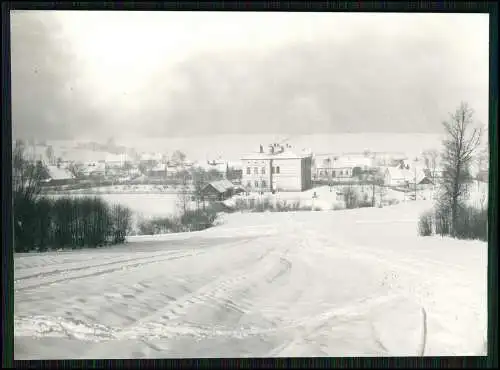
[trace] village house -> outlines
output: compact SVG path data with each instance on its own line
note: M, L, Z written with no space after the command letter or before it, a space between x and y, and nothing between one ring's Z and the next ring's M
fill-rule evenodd
M259 152L248 154L242 157L243 170L242 179L242 185L249 190L258 191L303 191L312 188L311 170L312 168L312 153L308 152L304 152L299 154L293 152L288 148L286 149L280 145L275 144L270 146L266 152L261 144Z
M106 175L106 163L103 161L92 161L84 163L82 170L82 175L88 177L102 177Z
M405 169L401 169L399 165L395 167L386 167L384 174L384 185L389 186L408 187L410 183L414 176L409 170Z
M244 189L234 185L233 183L227 180L218 180L207 184L202 188L201 193L205 200L220 201L226 200L234 195L244 192Z
M127 154L128 153L125 153L121 154L110 154L106 156L105 162L106 168L114 169L119 168L124 168L127 164L131 165L134 162L132 157Z
M54 165L46 166L49 178L44 181L45 185L51 186L55 186L68 185L74 183L75 179L71 172L65 168L58 166Z
M157 163L152 169L148 171L148 176L155 179L166 179L167 177L167 164L165 163Z
M336 156L332 157L326 156L328 157L318 157L316 160L316 164L314 170L314 178L318 180L325 180L340 181L350 179L357 175L357 173L368 171L373 165L373 161L371 158L360 156L356 157L346 157Z
M165 156L160 153L143 153L140 155L139 162L140 164L152 167L156 166L159 163L166 162L165 158L163 157Z
M229 163L226 161L220 160L209 160L205 163L201 163L200 165L204 170L208 172L211 171L218 173L223 179L227 179L227 172L229 167Z

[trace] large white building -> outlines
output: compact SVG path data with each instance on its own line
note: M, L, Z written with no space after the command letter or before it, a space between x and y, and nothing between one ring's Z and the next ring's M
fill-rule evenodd
M261 145L260 152L250 153L242 157L242 186L251 191L303 191L312 188L311 170L312 166L312 153L309 152L295 153L290 150L278 145L270 145L266 152Z

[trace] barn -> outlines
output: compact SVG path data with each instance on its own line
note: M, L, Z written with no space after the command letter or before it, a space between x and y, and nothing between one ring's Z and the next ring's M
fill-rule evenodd
M66 185L74 183L74 177L71 172L64 168L55 166L47 166L47 170L49 177L45 182L45 184L51 186L55 186Z
M243 192L244 190L236 186L231 182L227 180L220 180L209 183L202 188L202 194L205 199L212 200L216 200L220 201L225 200L231 197L236 194Z

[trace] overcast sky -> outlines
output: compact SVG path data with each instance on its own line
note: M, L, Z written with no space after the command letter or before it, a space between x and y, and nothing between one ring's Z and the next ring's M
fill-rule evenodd
M48 139L151 136L202 135L208 133L292 133L385 132L440 132L442 120L464 99L476 110L476 118L486 124L488 119L488 15L474 14L288 13L228 12L165 12L17 11L12 13L12 87L13 129L16 137L31 137Z

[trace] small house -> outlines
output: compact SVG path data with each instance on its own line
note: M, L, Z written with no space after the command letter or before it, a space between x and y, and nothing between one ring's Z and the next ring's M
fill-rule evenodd
M64 168L52 165L47 166L47 170L49 177L46 181L44 181L46 185L53 186L57 186L73 184L75 180L74 177L70 171Z
M122 153L124 154L110 154L106 157L105 162L106 168L123 168L127 165L125 164L130 164L134 162L133 158L126 153Z
M222 201L227 199L231 197L236 194L243 192L244 190L236 186L231 182L227 180L220 180L209 183L203 187L201 191L203 196L205 199Z
M89 177L101 177L105 176L106 172L106 166L104 162L92 161L84 164L82 170L83 175Z
M167 177L167 164L165 163L159 163L148 172L149 176L153 178L160 179L166 179Z
M384 184L388 186L402 186L407 187L414 177L409 170L402 169L399 166L395 167L387 167L384 174Z

